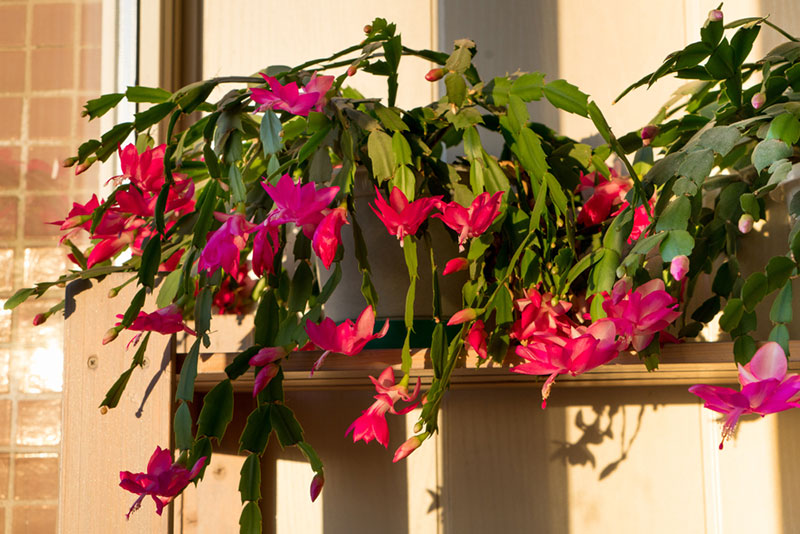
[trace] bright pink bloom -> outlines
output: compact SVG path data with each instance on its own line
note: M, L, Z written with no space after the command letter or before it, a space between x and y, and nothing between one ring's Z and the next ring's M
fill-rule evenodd
M445 276L454 272L466 270L469 266L469 262L466 258L462 258L458 257L460 258L455 258L447 262L444 269L442 274Z
M223 225L212 234L202 252L198 264L198 270L205 271L211 276L220 267L229 274L234 275L239 271L240 253L246 245L248 238L246 234L256 228L253 224L246 221L244 215L237 213L231 215L219 213L214 213L215 217L219 220L224 221Z
M418 448L422 443L422 439L418 436L412 436L399 447L396 451L393 458L393 464L405 458Z
M390 235L395 235L402 245L405 236L416 234L420 226L426 219L430 210L435 207L441 196L421 198L415 201L409 202L406 196L399 188L395 187L391 190L388 204L384 199L376 186L376 194L375 205L370 207L384 224Z
M97 229L97 232L91 236L94 239L100 239L100 241L95 245L87 258L87 267L91 268L92 266L114 257L125 248L134 243L140 228L146 223L143 219L134 218L130 218L122 220L123 227L116 233L100 234L100 230L106 217L104 217Z
M488 355L487 350L487 333L485 329L485 323L481 320L476 320L471 327L466 339L467 343L478 355L481 359L486 359Z
M184 324L182 311L173 303L164 308L159 309L151 313L140 312L138 316L127 329L133 331L137 331L141 332L150 331L166 335L172 334L183 331L192 335L196 335L196 332ZM140 333L130 341L128 345L137 344L141 335ZM123 315L118 313L117 318L122 319ZM121 324L117 322L117 327Z
M578 192L590 191L590 197L585 201L576 221L584 226L591 226L599 224L609 218L614 207L623 204L626 193L631 189L631 182L626 178L619 177L615 170L611 169L610 179L595 171L585 175L581 172Z
M398 415L407 413L416 407L418 403L414 403L400 410L395 409L395 403L400 400L410 403L416 399L420 392L420 378L417 379L417 383L413 393L409 393L406 385L395 385L394 373L392 367L387 367L377 378L369 377L376 389L377 395L373 398L377 400L368 408L348 427L345 436L353 432L353 442L362 440L367 443L374 439L384 447L388 447L389 434L388 427L385 417L387 412Z
M339 187L322 187L318 191L313 183L306 184L296 183L288 174L284 174L275 186L262 181L262 187L272 199L276 208L271 212L270 216L275 223L281 223L292 222L303 230L305 236L312 240L317 226L325 216L324 211L337 195Z
M477 316L477 311L473 308L465 308L455 313L449 320L447 324L448 326L452 325L463 324L463 323L475 320Z
M688 257L684 255L680 255L673 258L670 265L670 272L673 277L676 281L681 281L688 272L690 264Z
M787 376L787 359L780 345L774 342L768 342L756 351L750 362L746 366L739 365L739 379L741 390L737 391L730 388L707 385L696 385L689 388L690 392L702 398L705 402L704 407L725 415L721 442L718 448L722 449L724 441L731 437L740 417L746 414L754 413L762 416L800 406L800 375L795 374Z
M460 251L464 251L464 244L467 239L479 236L484 233L499 214L499 210L504 192L500 191L491 196L488 192L482 193L476 197L467 209L456 202L440 205L441 214L434 214L433 217L439 218L449 227L459 234L458 241Z
M172 455L169 449L162 449L157 446L148 463L146 473L133 473L126 471L120 471L120 487L135 494L140 495L131 507L125 517L129 518L131 513L139 509L144 498L149 494L155 502L157 515L161 515L164 507L168 504L200 473L206 462L206 457L201 457L190 470L179 464L172 464Z
M91 216L95 209L99 207L101 203L94 193L91 198L84 206L74 201L72 208L65 219L48 223L54 225L58 225L61 231L71 230L62 236L59 242L61 243L82 229L88 231L90 230L92 218Z
M326 269L329 269L335 257L338 247L341 242L341 227L345 224L349 224L347 220L347 211L343 208L335 208L328 212L316 228L312 241L312 248L322 262Z
M270 90L259 88L251 88L251 99L259 105L258 111L265 109L274 109L286 111L294 115L307 116L311 110L319 111L324 103L325 94L331 87L333 80L333 76L322 76L318 77L314 74L304 90L299 89L296 82L290 82L284 86L275 78L266 75L260 74L269 85Z
M569 335L558 335L538 336L530 344L518 346L514 352L527 362L511 368L513 372L532 375L549 375L542 388L542 408L546 408L546 402L555 379L560 374L578 375L611 361L618 355L620 343L616 339L616 330L613 321L601 319L588 327L573 327Z
M253 272L260 277L265 273L269 274L274 272L274 258L278 251L280 244L279 225L273 221L268 217L265 221L256 227L253 245Z
M603 309L609 318L616 326L618 333L629 341L636 351L640 351L649 345L655 334L667 328L681 314L677 309L677 301L665 289L664 283L659 279L654 279L631 291L628 283L622 279L615 284L611 295L604 293Z
M262 367L257 374L254 385L253 397L257 396L260 391L264 389L268 384L277 374L280 369L279 361L287 353L282 347L267 347L261 349L249 360L249 364L254 367Z
M573 325L566 315L572 307L571 303L564 301L553 302L553 297L550 293L541 294L537 288L531 288L526 291L525 298L515 300L515 305L520 312L519 318L512 324L511 336L521 342L531 341L537 336L568 335Z
M369 341L385 336L389 327L388 319L379 332L373 333L375 322L375 316L372 307L368 305L360 314L355 324L349 318L337 326L331 318L324 318L319 325L307 320L305 330L309 337L310 341L320 348L325 351L312 368L312 373L320 367L328 353L334 352L352 356L360 352Z
M120 164L123 174L115 177L117 181L127 178L140 189L145 192L158 192L164 182L164 158L166 147L165 143L154 148L147 148L140 154L135 145L131 143L118 150Z
M316 473L312 480L310 487L310 496L312 503L316 500L320 494L323 488L324 482L324 476L320 473Z

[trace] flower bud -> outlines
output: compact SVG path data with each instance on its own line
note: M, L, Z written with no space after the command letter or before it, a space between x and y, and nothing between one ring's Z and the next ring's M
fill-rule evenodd
M66 167L70 167L77 163L78 159L77 157L69 157L71 158L67 158L62 161L62 166L66 168Z
M764 104L766 100L766 96L763 92L755 93L751 99L751 103L752 107L756 110L760 109Z
M649 146L652 140L659 132L659 128L655 125L648 125L643 127L641 131L641 136L642 142L644 146Z
M371 33L373 28L372 27L371 25L365 25L363 29L364 33L367 34Z
M38 326L42 324L46 321L47 317L45 313L40 313L35 316L33 320L33 324L34 326Z
M120 290L120 288L119 287L115 287L111 289L110 289L108 293L108 298L110 299L115 298L118 294Z
M446 276L451 273L466 270L469 266L469 262L466 258L462 258L458 257L451 260L447 262L444 269L442 274Z
M473 308L466 308L455 313L450 319L447 324L448 326L451 325L461 324L467 322L472 321L478 316L477 311Z
M347 75L351 77L355 75L357 71L357 66L355 65L351 65L347 70Z
M423 424L421 421L417 421L419 422L416 422L413 428L413 432L416 433L422 432Z
M87 161L85 162L80 164L76 166L75 173L75 175L78 175L84 172L90 168L93 162Z
M105 345L116 339L119 333L119 331L115 326L114 328L110 328L105 334L102 340L102 344Z
M670 267L670 272L673 277L676 281L681 281L687 273L689 269L689 258L685 255L680 255L673 258Z
M723 19L723 12L718 9L714 9L709 12L708 16L708 20L712 22L721 22Z
M393 464L407 457L422 444L422 439L418 436L412 436L399 447L396 451L393 458Z
M321 492L324 484L324 477L321 473L317 473L313 478L310 487L310 493L311 501L313 502L317 499Z
M738 222L738 227L739 231L743 234L747 234L753 229L754 219L752 215L745 213L740 218Z
M434 82L439 80L444 77L446 70L443 68L433 68L425 75L425 79L430 82Z

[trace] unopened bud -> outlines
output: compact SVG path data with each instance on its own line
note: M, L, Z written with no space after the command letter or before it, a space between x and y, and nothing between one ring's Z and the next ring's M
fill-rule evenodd
M451 273L466 270L469 266L469 262L466 258L462 258L458 257L451 260L447 262L444 269L442 274L446 276Z
M79 158L75 157L69 157L71 158L67 158L62 161L62 166L66 168L66 167L70 167L76 164Z
M723 12L718 9L714 9L709 12L708 16L708 20L714 22L721 22L723 19Z
M738 222L738 227L739 231L743 234L747 234L753 229L754 219L752 215L745 213L740 218Z
M673 277L676 281L681 281L685 276L688 272L690 263L689 258L685 255L680 255L673 258L670 267L670 272Z
M33 320L33 324L34 326L38 326L42 324L46 321L47 317L44 313L40 313L35 316Z
M324 483L324 477L321 473L317 473L313 478L310 487L310 493L311 501L314 502L320 494L322 490Z
M416 433L420 433L423 427L423 426L422 422L418 421L413 428L413 432Z
M755 93L751 99L751 106L756 110L760 109L764 104L766 100L766 96L763 92Z
M90 168L93 162L91 161L86 161L76 166L75 171L75 175L78 175L84 172Z
M407 457L422 444L422 439L418 436L412 436L397 449L394 455L393 460L393 464Z
M108 413L108 407L106 406L102 406L101 405L100 410L101 415L104 415Z
M353 76L356 74L357 70L357 66L355 65L351 65L347 70L347 75L352 77Z
M364 33L367 34L371 33L373 28L372 27L371 25L365 25L363 29Z
M466 322L473 321L477 316L477 311L473 308L466 308L455 313L450 319L447 324L448 326L451 325L461 324Z
M115 327L110 329L105 333L105 334L102 340L102 344L105 345L116 339L119 333L119 330Z
M430 82L434 82L439 80L443 78L446 72L445 68L433 68L425 75L425 79Z
M114 288L110 289L108 293L108 297L109 299L114 298L117 296L120 290L119 286Z
M643 127L641 131L641 136L643 146L649 146L653 138L658 134L659 130L658 126L652 125L648 125Z

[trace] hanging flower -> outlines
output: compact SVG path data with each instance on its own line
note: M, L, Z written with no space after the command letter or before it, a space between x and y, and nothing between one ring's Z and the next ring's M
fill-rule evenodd
M308 319L305 330L309 337L310 341L320 348L325 351L312 368L312 373L320 367L327 355L331 352L352 356L360 352L369 341L385 336L389 327L388 319L379 332L373 333L375 322L375 316L372 307L368 305L360 314L355 324L349 319L338 325L328 317L324 319L317 325Z
M277 374L280 369L279 360L285 356L286 352L282 347L267 347L259 350L256 355L250 358L249 364L254 367L261 367L256 376L253 392L253 397L256 397L260 391L264 389Z
M337 195L340 187L323 187L319 189L312 183L306 184L296 183L288 174L284 174L275 186L262 182L261 185L274 202L275 207L270 216L273 222L281 224L291 222L302 228L304 235L312 240L317 226L325 216L325 210Z
M487 333L485 329L485 323L481 320L476 320L472 325L467 335L467 343L478 355L481 359L485 359L488 357L487 348Z
M345 224L349 224L347 221L347 211L343 208L337 208L329 211L322 220L315 230L312 242L312 248L322 262L326 269L329 269L335 257L338 247L341 242L341 227Z
M649 345L655 335L668 327L681 314L677 310L678 302L665 289L663 281L659 279L654 279L640 286L635 290L631 290L628 281L621 280L616 283L611 294L604 293L605 299L602 306L609 319L613 321L619 334L629 340L635 351L640 351Z
M441 214L434 214L433 217L439 218L449 227L458 233L459 251L464 251L464 244L467 239L480 236L484 233L499 214L499 210L504 192L500 191L491 196L488 192L479 194L467 209L456 202L440 205Z
M260 73L271 89L255 88L250 89L253 101L260 105L257 110L270 109L282 110L295 115L307 116L311 110L320 111L325 102L325 95L332 85L334 76L317 76L315 72L304 89L298 88L297 82L292 82L282 85L274 78Z
M280 244L279 225L274 222L269 216L265 221L256 227L253 245L253 272L260 277L265 273L270 274L274 273L274 258L278 251Z
M198 264L198 270L207 272L211 276L219 267L229 274L234 275L239 271L240 253L247 244L247 233L252 231L256 227L251 223L247 222L243 214L236 213L231 215L219 213L213 214L217 220L224 221L222 226L212 234L202 252Z
M421 198L415 201L409 202L406 196L399 188L395 187L391 190L388 204L384 199L376 186L376 194L375 205L369 206L383 223L390 235L396 236L402 246L404 237L408 235L415 235L421 225L427 217L431 209L435 207L442 196Z

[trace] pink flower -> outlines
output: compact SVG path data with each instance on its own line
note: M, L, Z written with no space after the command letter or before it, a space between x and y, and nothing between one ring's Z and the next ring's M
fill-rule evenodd
M673 258L670 265L670 272L673 277L676 281L681 281L688 272L690 264L688 257L684 255L680 255Z
M800 375L795 374L787 376L787 360L782 348L776 342L769 342L756 351L750 362L746 366L739 365L739 379L741 390L737 391L730 388L707 385L696 385L689 388L690 392L702 398L705 402L704 407L725 415L720 450L725 440L731 438L740 416L747 414L754 413L762 416L800 406Z
M329 269L335 257L338 247L341 242L341 225L348 224L346 208L335 208L328 212L316 228L312 241L312 248L322 262L326 269Z
M99 207L101 203L94 193L91 198L84 206L74 201L72 208L65 219L48 223L54 225L58 225L61 231L72 230L64 235L60 238L60 243L77 233L82 229L88 231L90 230L92 220L91 216L95 209Z
M401 247L405 236L416 234L420 226L426 219L430 210L435 207L442 196L421 198L415 201L409 202L406 196L399 188L395 187L391 190L388 204L384 199L376 186L376 193L375 206L369 205L385 226L390 235L395 235L400 242Z
M448 321L447 326L456 325L475 320L477 316L477 311L473 308L465 308L455 313Z
M231 215L219 213L214 213L217 220L224 221L222 226L212 234L202 252L198 264L198 270L205 271L210 275L221 267L227 273L234 276L239 272L240 253L246 245L248 239L246 234L256 228L253 224L246 221L244 215L237 213Z
M420 392L420 378L417 379L417 383L413 393L409 393L406 385L399 384L395 386L394 374L391 367L387 367L377 378L369 377L375 386L377 395L373 397L377 400L368 408L346 429L345 437L353 431L353 443L362 439L366 444L374 439L384 447L388 447L389 434L388 427L385 417L387 412L398 415L403 415L416 407L417 403L412 404L400 410L395 409L396 402L400 400L410 403L416 399Z
M312 240L317 226L325 216L324 211L333 200L339 191L339 187L322 187L318 191L313 183L305 184L300 183L296 184L288 174L284 174L275 186L262 182L262 187L272 199L276 208L271 212L270 216L275 223L281 223L292 222L302 229L305 236Z
M393 458L393 464L407 457L421 445L423 440L418 436L412 436L399 447L396 451Z
M469 266L469 261L465 258L455 258L447 262L444 269L442 274L445 276L454 272L466 270Z
M560 374L568 374L576 376L611 361L618 355L620 344L616 339L616 329L613 321L601 319L588 327L573 327L569 334L537 336L535 340L526 345L517 346L515 353L527 362L511 368L513 372L532 375L549 375L542 388L542 408L546 408L546 402L555 379Z
M253 397L257 396L260 391L264 389L277 374L280 369L279 361L287 353L282 347L267 347L261 349L249 360L249 364L254 367L262 367L257 374L254 385L253 393Z
M526 291L525 298L515 300L515 304L520 313L519 318L512 324L511 336L521 342L531 341L537 336L543 335L547 336L569 334L573 325L566 315L572 307L571 303L564 301L553 302L553 297L550 293L541 294L537 288L531 288Z
M332 85L333 76L322 76L318 77L314 74L304 90L299 89L296 82L290 82L284 86L274 78L262 73L261 75L269 85L270 90L259 88L251 88L251 94L252 100L260 105L257 110L270 109L276 109L286 111L294 115L307 116L311 110L319 111L324 103L325 95Z
M117 181L127 178L142 191L149 192L158 192L164 182L164 158L166 147L165 143L154 148L147 148L140 154L135 145L131 143L118 150L120 164L123 174L115 177Z
M480 358L485 359L487 358L487 333L485 329L485 323L481 320L476 320L471 327L468 333L466 341L469 346L477 353Z
M439 218L449 227L459 234L458 241L460 250L464 251L464 244L467 239L479 236L484 233L499 214L499 210L504 192L500 191L491 196L488 192L482 193L475 198L469 207L465 208L456 202L440 205L441 214L434 214L433 217Z
M659 279L654 279L640 286L632 292L628 283L622 279L615 284L611 295L604 293L603 309L609 318L616 326L618 333L629 341L637 352L648 346L655 334L667 328L681 314L677 309L677 302L665 289L664 283Z
M338 325L329 318L323 319L319 325L307 320L305 330L309 337L310 341L320 348L325 351L312 368L312 373L321 366L328 353L334 352L352 356L360 352L369 341L385 336L389 327L388 319L379 332L373 333L375 322L374 310L368 305L360 314L355 324L349 319Z
M127 329L133 331L137 331L141 332L150 331L166 335L172 334L183 331L192 335L196 335L196 332L184 324L182 311L173 303L152 313L140 312L136 318ZM141 336L141 333L132 339L128 345L137 344ZM122 319L123 315L118 313L117 318ZM102 344L106 344L105 338ZM122 323L117 323L118 327ZM112 337L109 342L114 339Z
M256 227L253 245L253 272L260 277L265 273L269 274L274 272L274 259L280 245L279 225L277 224L268 217L264 222Z
M120 471L120 487L135 494L140 495L131 507L125 518L129 518L131 513L139 509L144 498L149 494L155 502L157 515L161 515L164 507L168 504L200 473L206 462L206 457L201 457L190 470L177 463L172 464L172 455L169 449L162 449L157 446L148 463L146 473L133 473L126 471Z
M623 204L626 193L631 189L631 182L626 178L619 177L612 168L610 178L606 178L597 171L586 175L581 173L578 191L590 191L590 197L585 201L576 221L584 226L591 226L599 224L609 218L613 207Z

